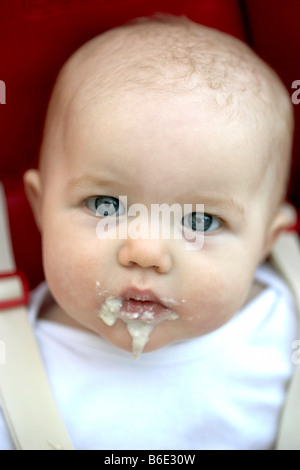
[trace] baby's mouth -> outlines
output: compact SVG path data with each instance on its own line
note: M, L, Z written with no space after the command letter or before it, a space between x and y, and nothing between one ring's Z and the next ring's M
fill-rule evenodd
M173 312L164 304L161 301L152 291L145 290L141 291L136 289L131 289L122 293L121 298L123 298L122 305L120 311L120 318L126 321L141 321L147 323L155 323L171 316Z
M179 316L166 305L150 290L140 290L133 288L125 290L119 297L108 297L100 310L99 315L103 322L109 326L113 326L119 318L126 323L128 331L132 338L132 347L133 357L137 358L144 348L149 339L150 334L156 325L165 320L176 320Z
M127 299L123 300L121 309L120 313L120 317L125 320L135 321L142 321L148 323L155 321L158 317L164 314L165 307L158 303L150 301L140 301L133 299Z

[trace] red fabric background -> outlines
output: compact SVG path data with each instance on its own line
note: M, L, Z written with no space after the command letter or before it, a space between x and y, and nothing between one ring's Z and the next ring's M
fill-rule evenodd
M281 0L181 0L0 0L0 79L6 83L6 105L0 105L0 134L1 138L0 157L0 179L4 184L8 200L11 228L15 255L18 267L25 272L32 288L43 278L41 263L40 237L32 217L23 189L22 174L28 168L36 165L46 107L53 82L58 71L70 54L85 41L103 31L136 17L149 15L156 12L167 12L175 14L184 14L197 22L218 28L247 41L275 68L292 94L292 82L300 78L300 68L297 62L297 51L300 46L300 35L298 31L298 20L300 12L300 2L296 0L285 2ZM290 188L290 199L300 210L300 190L297 183L300 173L300 145L299 128L297 124L293 165L293 173ZM299 122L300 105L294 106L297 122Z

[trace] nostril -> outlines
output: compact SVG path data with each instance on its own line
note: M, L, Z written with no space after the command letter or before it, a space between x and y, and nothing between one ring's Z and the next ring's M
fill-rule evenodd
M153 270L159 273L167 272L171 267L171 258L169 254L164 252L162 243L156 241L140 239L134 240L128 238L121 247L118 254L118 260L122 266L131 268L136 267Z

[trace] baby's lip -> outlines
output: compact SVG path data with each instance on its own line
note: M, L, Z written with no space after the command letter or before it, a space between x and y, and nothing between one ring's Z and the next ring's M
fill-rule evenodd
M142 289L143 290L133 287L126 289L120 295L121 299L126 300L133 300L143 302L150 302L154 303L159 304L164 307L167 308L163 303L159 297L151 290L147 289L146 290Z
M152 290L142 290L135 288L129 288L122 292L121 297L122 301L122 305L120 313L122 318L133 321L143 321L148 323L153 322L163 317L169 313L169 309Z

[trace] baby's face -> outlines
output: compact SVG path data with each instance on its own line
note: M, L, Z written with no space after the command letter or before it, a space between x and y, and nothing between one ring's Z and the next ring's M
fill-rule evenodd
M62 145L50 164L51 170L42 178L41 197L38 210L43 239L44 265L46 278L57 303L73 320L97 333L118 347L130 351L132 340L127 328L128 323L144 323L152 326L150 336L144 350L151 351L171 343L203 335L216 329L227 322L246 302L250 294L255 269L262 258L272 237L268 201L261 174L265 150L262 137L253 133L250 123L243 125L239 122L226 123L223 115L214 111L208 101L196 102L186 96L160 96L132 92L111 100L95 100L68 117ZM176 217L169 237L147 237L133 236L128 227L139 229L138 222L151 224L151 208L153 204L179 205L182 209L182 217ZM128 207L138 203L148 211L149 220L137 214L127 219L121 196L126 196ZM99 236L99 221L115 219L117 225L116 236ZM111 326L101 314L115 298L118 314ZM196 211L196 205L204 204L205 217ZM127 237L117 236L127 222ZM195 242L194 235L200 239L204 228L204 245ZM184 213L184 204L194 208L189 214ZM174 232L183 235L175 237Z

